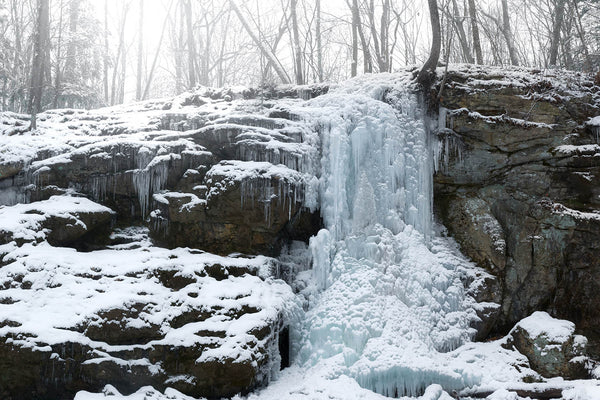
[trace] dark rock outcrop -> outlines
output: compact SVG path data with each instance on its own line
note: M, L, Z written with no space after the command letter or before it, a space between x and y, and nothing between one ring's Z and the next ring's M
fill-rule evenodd
M194 247L221 254L240 252L255 254L277 254L283 243L290 239L306 239L320 228L319 218L305 206L305 193L318 163L318 133L312 122L298 122L299 117L269 102L246 100L253 92L236 93L208 90L204 93L187 94L168 103L149 102L110 111L54 110L43 115L41 126L48 125L47 133L54 145L46 147L35 141L32 149L0 162L0 204L44 200L55 194L64 193L71 188L116 211L120 224L137 224L141 220L148 223L154 239L169 247ZM268 96L278 98L290 95L317 95L327 89L315 87L299 94L296 89L283 89ZM294 226L301 227L299 235L294 235ZM131 112L136 112L136 118L131 120ZM62 136L60 129L68 129Z
M440 165L435 178L435 204L441 219L460 244L463 252L496 277L501 293L488 294L500 299L501 307L498 314L491 316L495 321L484 325L483 337L491 332L504 333L517 321L537 310L546 310L559 317L573 321L584 331L597 330L600 320L597 310L600 305L600 245L597 240L600 234L600 196L600 150L594 128L588 124L590 118L600 114L600 91L585 75L562 72L551 73L518 69L506 71L465 66L449 73L440 103L442 123L438 132Z

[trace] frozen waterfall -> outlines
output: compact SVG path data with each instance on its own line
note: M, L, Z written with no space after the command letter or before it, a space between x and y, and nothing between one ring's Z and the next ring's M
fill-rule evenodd
M351 376L363 387L388 396L419 395L430 383L439 383L448 388L464 386L463 377L448 367L443 354L468 341L473 332L469 325L476 316L470 307L472 299L465 295L459 266L463 261L445 241L432 234L432 195L433 163L425 126L416 97L405 84L399 83L390 91L390 82L382 82L381 87L362 87L355 83L309 101L304 111L319 119L322 147L319 195L324 227L310 242L314 281L318 289L313 296L297 346L299 363L311 367L323 362L336 363L335 373Z

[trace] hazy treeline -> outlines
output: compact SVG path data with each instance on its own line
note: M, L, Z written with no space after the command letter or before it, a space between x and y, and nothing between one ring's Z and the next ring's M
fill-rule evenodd
M199 85L220 86L240 84L264 85L337 81L362 73L391 71L403 65L421 64L427 58L431 39L427 2L420 0L17 0L0 0L0 110L30 112L59 107L94 107L175 94ZM600 63L600 0L437 0L441 31L441 61L501 65L522 65L546 68L553 66L590 72L596 71Z

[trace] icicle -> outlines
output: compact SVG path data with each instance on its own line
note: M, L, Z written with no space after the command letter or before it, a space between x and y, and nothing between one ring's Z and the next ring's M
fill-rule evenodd
M331 260L333 249L332 237L329 231L323 228L318 234L310 239L309 247L312 253L313 267L313 275L315 278L318 286L322 291L328 287L328 279L331 267Z
M168 176L168 164L171 156L162 156L153 158L144 151L140 150L138 154L139 158L137 160L139 168L133 172L133 184L137 194L143 219L147 214L150 199L153 194L163 189L166 183Z

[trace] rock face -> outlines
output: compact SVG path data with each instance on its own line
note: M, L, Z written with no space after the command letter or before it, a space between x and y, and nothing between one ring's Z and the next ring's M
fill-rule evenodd
M318 162L318 133L312 122L299 121L300 117L286 111L284 99L277 109L271 101L245 99L252 92L228 93L208 90L185 95L170 102L148 102L126 107L93 111L69 110L50 111L41 116L39 135L29 135L26 140L8 136L2 152L6 155L0 162L0 205L39 200L73 189L115 210L123 224L148 219L153 238L169 247L188 246L222 254L235 251L256 254L276 254L284 241L291 239L306 239L320 228L320 222L314 204L307 207L306 197ZM269 94L274 97L299 96L298 91L290 90ZM317 95L327 89L317 87L302 93L309 96ZM8 126L14 126L19 119L9 115Z
M585 355L585 348L588 340L583 336L574 334L576 325L569 321L554 319L544 312L536 312L521 321L510 331L506 344L507 348L513 346L528 358L532 368L546 378L557 377L563 377L569 379L582 379L589 378L589 373L586 369L586 364L590 361Z
M29 204L22 204L11 207L0 207L0 245L12 244L20 246L26 243L39 243L45 241L54 246L81 247L100 246L107 243L102 243L109 233L114 212L108 208L92 202L86 198L65 196L52 196L47 200Z
M285 357L284 327L299 309L291 288L275 277L293 278L298 265L282 265L265 256L247 257L238 253L274 255L294 238L306 241L321 228L317 197L321 157L320 129L332 129L327 108L310 116L318 121L304 120L299 99L326 93L325 87L285 88L258 100L257 93L207 90L173 99L97 111L57 110L40 114L40 132L22 133L23 116L3 113L0 129L0 205L0 257L0 399L16 400L61 398L82 390L100 391L107 382L128 393L148 384L161 390L168 386L193 396L219 397L245 393L268 382ZM515 323L538 309L575 322L594 343L600 343L600 241L600 122L600 91L584 76L562 73L556 76L528 70L501 70L462 67L449 71L440 101L442 109L436 145L435 203L437 214L466 254L485 270L474 296L479 317L477 340L508 331ZM508 343L526 355L531 365L544 376L581 377L581 341L569 324L563 339L534 331L527 319L510 332ZM145 229L108 235L113 226L145 225ZM554 321L548 315L535 314L533 320ZM306 281L290 282L301 290Z
M252 100L257 93L226 93L208 90L173 99L94 111L58 110L40 114L39 132L19 133L22 115L0 114L0 357L0 398L10 400L71 398L80 390L100 392L107 383L128 394L148 384L162 391L168 386L194 397L220 398L243 394L266 384L289 358L288 326L298 309L291 287L277 277L290 277L296 266L284 266L263 254L277 255L280 248L295 239L308 240L321 226L312 191L319 158L318 126L286 111L285 104L299 99L278 99L278 107L266 99ZM319 95L327 89L289 89L266 94L277 98ZM111 228L139 226L109 235ZM227 258L206 252L221 254L237 253ZM250 258L239 253L263 255Z
M292 291L283 281L271 279L274 261L265 257L224 257L186 249L167 250L152 246L142 230L117 235L120 242L132 241L85 254L71 249L50 246L47 242L27 243L5 254L0 278L0 398L10 400L72 398L77 391L84 390L99 392L108 382L127 394L149 384L164 391L167 386L196 397L221 398L247 392L268 382L280 367L279 334L284 328L284 315L293 314L296 305Z
M575 322L580 329L596 331L600 321L597 311L600 306L600 243L597 239L600 234L600 150L596 129L590 123L590 118L600 114L599 104L600 92L586 76L565 73L545 74L539 71L523 70L506 71L463 67L449 73L441 101L440 127L438 131L440 164L435 179L435 202L439 215L461 246L462 251L497 278L499 293L488 294L490 300L500 301L501 307L488 320L480 333L482 337L491 332L505 332L517 321L537 310L547 310L558 316Z

